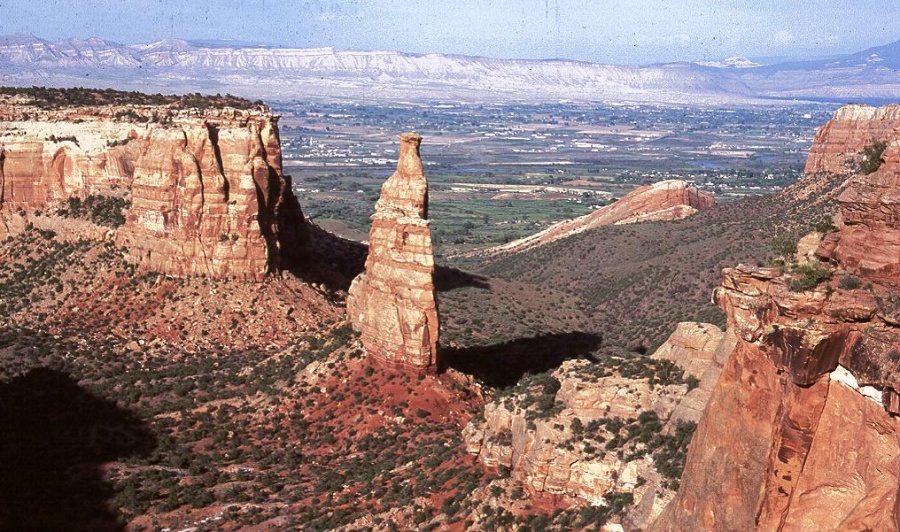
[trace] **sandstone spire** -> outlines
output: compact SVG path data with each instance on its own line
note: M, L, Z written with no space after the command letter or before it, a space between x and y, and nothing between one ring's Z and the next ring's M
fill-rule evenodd
M380 198L376 204L369 239L369 251L364 271L352 282L347 301L348 312L354 329L361 333L363 345L368 355L381 362L396 366L432 371L436 368L439 326L433 279L434 267L432 242L427 214L428 192L419 152L422 137L414 132L400 135L400 151L397 169L382 187Z

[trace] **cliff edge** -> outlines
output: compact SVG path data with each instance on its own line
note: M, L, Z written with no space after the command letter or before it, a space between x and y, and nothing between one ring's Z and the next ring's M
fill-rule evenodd
M0 233L16 232L31 212L63 210L71 198L83 200L91 196L120 197L131 204L124 212L124 223L115 231L115 240L141 268L182 276L194 274L255 279L289 266L298 259L307 230L300 208L291 191L290 177L283 175L277 120L264 106L243 108L219 107L187 108L166 104L39 105L25 94L3 94L0 103Z

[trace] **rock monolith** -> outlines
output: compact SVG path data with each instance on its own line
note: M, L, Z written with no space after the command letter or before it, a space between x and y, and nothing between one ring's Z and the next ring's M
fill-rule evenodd
M375 207L369 239L369 249L364 272L354 279L349 291L347 308L354 329L360 332L363 345L368 356L383 364L422 371L434 371L437 366L439 326L434 284L434 263L431 233L427 218L428 202L428 187L419 153L419 147L422 137L414 132L400 135L400 151L397 169L384 184Z

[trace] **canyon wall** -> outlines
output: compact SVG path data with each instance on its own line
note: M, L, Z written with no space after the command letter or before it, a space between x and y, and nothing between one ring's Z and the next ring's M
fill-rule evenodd
M269 271L278 271L298 258L306 233L305 221L291 189L290 179L282 173L277 119L264 108L242 110L230 108L174 109L163 106L124 106L62 107L51 111L32 107L9 96L0 105L0 217L37 210L46 211L64 207L68 198L85 198L90 195L117 196L131 200L123 224L114 235L117 243L127 248L129 256L143 268L182 276L192 274L259 279ZM9 232L15 224L0 223L0 231Z
M436 370L438 362L439 323L434 283L434 261L430 227L427 219L428 189L419 153L421 137L413 132L400 135L400 150L397 169L384 184L373 215L365 271L352 281L347 300L347 310L354 328L361 333L361 340L368 355L378 361L392 366L429 371Z
M804 173L809 174L824 172L848 175L853 172L859 159L859 154L865 146L877 141L897 138L897 131L900 126L900 105L888 105L880 107L874 107L866 105L846 105L837 110L830 121L818 130L808 155Z
M728 330L738 337L734 353L726 364L690 446L680 491L651 529L657 530L900 530L900 400L896 391L900 388L900 252L900 136L896 127L899 106L876 109L851 105L836 112L834 120L819 131L806 168L811 171L838 171L847 153L854 153L873 141L886 141L883 165L868 175L854 175L838 198L840 230L824 237L815 254L821 262L812 262L803 270L785 273L781 268L739 266L725 270L723 284L715 293L717 304L727 312Z

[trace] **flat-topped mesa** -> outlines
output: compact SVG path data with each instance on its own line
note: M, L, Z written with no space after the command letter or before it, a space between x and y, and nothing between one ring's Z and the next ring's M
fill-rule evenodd
M879 109L851 105L836 112L836 118L817 135L807 168L829 168L811 160L828 153L847 153L847 139L860 139L860 143L885 142L876 164L860 166L839 197L839 231L825 236L815 253L818 258L792 274L779 267L740 266L724 269L722 286L716 289L715 300L726 313L729 332L738 336L736 347L725 365L691 443L679 493L650 530L900 530L900 507L897 503L900 466L900 295L900 127L900 105ZM820 145L834 141L838 146Z
M22 96L0 98L0 218L13 216L15 212L64 207L68 199L99 195L124 196L132 201L125 213L125 223L116 230L115 239L142 270L153 270L180 276L196 274L218 277L235 277L259 280L269 271L278 271L297 260L307 229L288 176L283 175L277 118L264 107L240 109L230 107L178 108L168 105L28 106ZM0 222L0 232L12 231L14 226Z
M391 366L422 371L436 371L438 359L439 321L433 280L434 264L431 234L427 217L428 191L419 153L420 135L413 133L405 133L400 136L400 152L397 169L384 184L373 215L365 271L352 281L347 300L347 309L354 329L360 332L365 351L376 361Z

